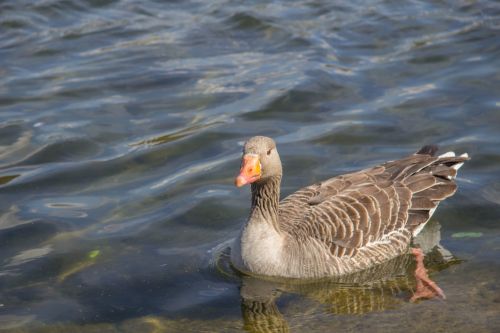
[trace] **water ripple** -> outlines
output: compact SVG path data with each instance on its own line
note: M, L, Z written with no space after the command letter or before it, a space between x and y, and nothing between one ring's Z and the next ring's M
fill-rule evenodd
M499 215L498 184L500 159L499 46L500 12L496 1L408 1L403 4L388 0L337 2L314 0L257 2L120 0L99 1L5 0L0 2L0 263L0 326L18 330L97 331L143 331L145 325L180 331L255 330L261 324L292 331L342 331L355 326L359 332L396 330L402 314L417 324L420 331L450 331L449 322L465 331L494 331L498 265ZM248 213L249 191L232 186L244 140L256 134L275 137L284 166L283 194L324 178L412 153L425 144L436 143L444 150L468 151L472 158L458 178L459 190L434 215L442 224L442 241L451 253L468 260L457 266L432 273L449 295L448 308L429 301L410 307L399 290L396 298L369 288L319 288L306 295L285 289L270 292L273 296L283 295L279 302L263 304L240 299L245 280L231 270L225 249L238 232ZM335 302L350 298L381 301L380 312L368 314ZM451 237L463 231L484 235L468 242ZM260 317L247 310L252 304L276 315ZM256 287L267 287L257 280Z

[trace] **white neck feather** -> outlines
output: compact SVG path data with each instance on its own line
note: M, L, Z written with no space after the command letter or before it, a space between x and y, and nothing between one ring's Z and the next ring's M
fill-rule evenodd
M232 249L232 262L240 269L244 271L270 275L282 264L282 253L284 237L280 229L278 212L279 206L279 193L281 176L277 177L271 177L261 182L252 184L252 206L250 215Z

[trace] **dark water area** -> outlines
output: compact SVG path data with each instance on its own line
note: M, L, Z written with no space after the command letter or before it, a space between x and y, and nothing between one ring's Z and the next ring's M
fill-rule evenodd
M0 332L492 332L500 331L500 4L495 1L221 1L147 1L5 0L0 2ZM275 137L284 166L283 195L319 180L411 154L424 144L435 143L444 151L468 152L472 159L459 171L457 194L440 205L427 231L429 274L444 291L448 299L408 302L415 287L411 260L403 257L377 270L343 280L306 283L287 281L265 281L237 275L228 265L225 247L237 234L249 211L249 190L233 187L243 141L256 134Z

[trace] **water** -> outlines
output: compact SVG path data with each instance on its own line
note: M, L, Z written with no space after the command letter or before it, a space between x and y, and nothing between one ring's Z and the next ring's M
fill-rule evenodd
M5 332L240 332L245 331L340 332L496 332L500 327L500 71L500 7L496 1L300 1L292 2L178 1L5 1L0 2L0 331ZM243 140L258 133L276 138L285 169L283 194L324 178L405 156L427 143L438 143L444 150L467 151L473 158L461 170L458 193L439 207L428 237L432 249L428 262L432 277L447 294L447 301L434 300L409 303L414 286L411 261L404 258L376 272L343 281L324 281L311 284L255 280L240 276L228 267L224 247L237 233L249 210L249 190L233 187Z

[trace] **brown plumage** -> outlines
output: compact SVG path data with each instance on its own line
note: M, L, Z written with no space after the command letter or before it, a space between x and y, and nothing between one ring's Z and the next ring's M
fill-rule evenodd
M336 177L302 188L279 202L279 190L281 179L281 165L274 141L265 137L254 137L245 144L244 155L252 159L250 168L245 161L236 182L240 186L247 183L252 183L252 210L249 218L233 247L232 262L240 270L258 274L289 277L306 278L341 275L365 269L405 253L413 236L421 230L441 201L455 193L457 187L454 180L457 170L468 158L467 154L456 156L452 153L434 157L437 147L427 145L414 154L399 160L387 162L375 167Z

